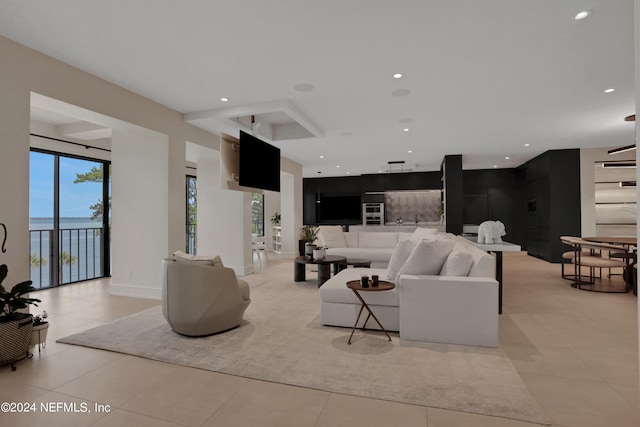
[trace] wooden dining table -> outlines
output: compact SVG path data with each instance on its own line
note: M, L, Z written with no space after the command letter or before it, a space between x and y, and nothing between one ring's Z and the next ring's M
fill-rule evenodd
M588 241L596 243L602 243L626 246L628 247L637 245L637 237L612 236L598 236L596 237L584 237L581 239Z

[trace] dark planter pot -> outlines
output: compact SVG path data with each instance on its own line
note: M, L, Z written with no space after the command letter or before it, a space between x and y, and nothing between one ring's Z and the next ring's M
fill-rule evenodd
M30 354L28 350L31 338L33 326L32 316L30 315L20 320L14 320L7 322L0 322L0 365L10 364L13 371L17 370L14 363L28 357Z
M299 256L301 256L305 255L305 245L306 241L304 240L299 240L298 246L299 248Z

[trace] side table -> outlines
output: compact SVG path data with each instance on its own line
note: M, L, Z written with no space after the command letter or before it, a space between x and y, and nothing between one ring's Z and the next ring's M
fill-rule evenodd
M353 291L356 296L361 303L361 307L349 338L348 342L349 346L360 317L365 307L369 314L368 315L362 327L363 331L370 317L373 317L387 337L390 342L391 338L386 330L367 304L362 297L359 292L375 292L391 290L395 288L395 284L385 281L379 281L378 286L372 286L370 283L369 287L362 287L361 281L356 280L347 282L346 286Z

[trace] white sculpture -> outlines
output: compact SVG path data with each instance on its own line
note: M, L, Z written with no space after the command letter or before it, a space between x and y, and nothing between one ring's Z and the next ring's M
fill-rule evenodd
M503 237L506 233L504 224L500 221L485 221L479 225L478 230L478 237L477 242L480 244L489 244L502 243L501 235Z

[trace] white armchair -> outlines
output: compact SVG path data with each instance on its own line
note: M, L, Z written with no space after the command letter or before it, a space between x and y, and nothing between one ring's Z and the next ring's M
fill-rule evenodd
M250 302L250 292L248 284L243 280L237 278L234 271L230 268L212 266L186 262L178 262L170 259L166 259L162 261L163 267L162 307L164 317L175 332L188 336L203 336L225 331L240 325L244 313Z

